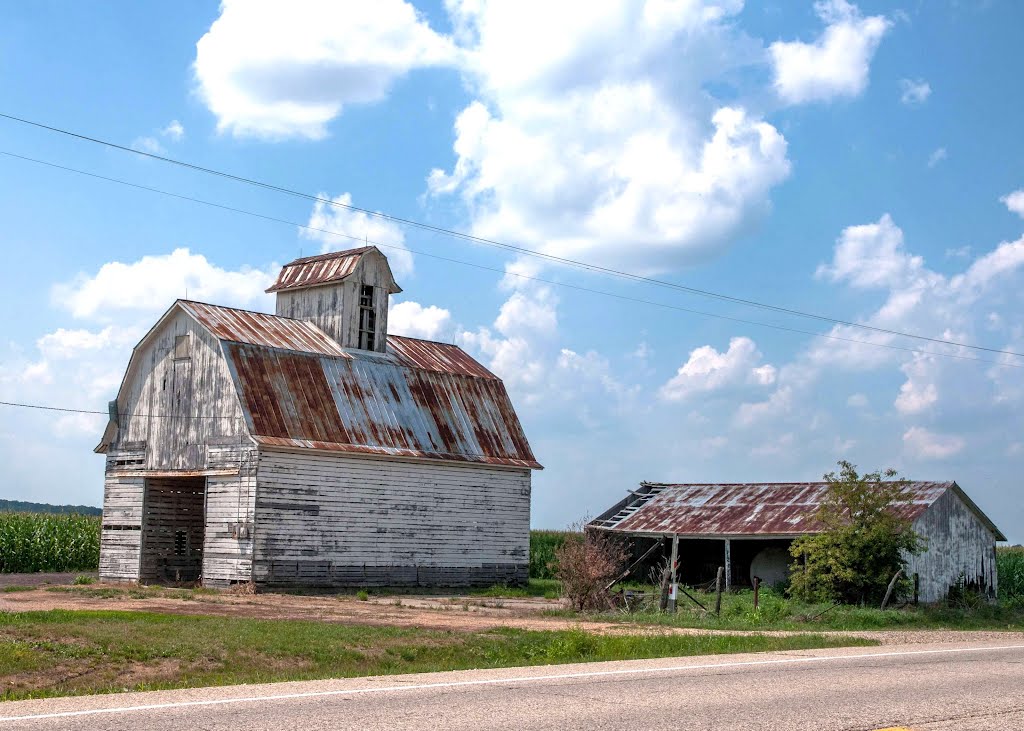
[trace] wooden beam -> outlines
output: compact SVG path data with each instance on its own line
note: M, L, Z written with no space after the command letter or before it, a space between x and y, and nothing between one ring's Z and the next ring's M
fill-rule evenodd
M670 568L671 577L670 578L669 611L674 614L677 610L678 577L677 574L678 552L679 539L678 535L673 535L671 551Z
M724 542L724 558L725 580L725 590L728 591L732 585L731 545L731 540L727 537Z

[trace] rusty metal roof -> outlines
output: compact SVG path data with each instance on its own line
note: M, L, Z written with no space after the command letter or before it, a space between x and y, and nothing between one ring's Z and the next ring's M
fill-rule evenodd
M437 372L444 372L482 378L497 379L495 375L457 346L444 343L388 334L387 339L388 352L393 353L397 361L407 366Z
M525 436L502 382L453 346L401 338L394 353L383 354L351 349L339 356L292 352L244 343L224 342L224 349L250 432L257 443L269 446L308 448L354 453L446 460L540 469Z
M375 246L365 246L359 248L300 258L284 265L275 283L265 291L269 293L280 291L321 285L343 280L354 273L362 257L372 251L383 256ZM392 295L402 291L396 284L388 290Z
M179 300L180 306L220 340L326 355L345 356L345 351L331 338L314 324L302 320L184 300Z
M828 482L806 483L685 484L643 483L625 499L589 524L593 527L626 533L663 534L708 538L738 536L794 536L816 532L819 528L811 516L824 499ZM907 486L910 499L898 512L909 520L914 520L947 490L953 488L963 494L955 482L910 482Z

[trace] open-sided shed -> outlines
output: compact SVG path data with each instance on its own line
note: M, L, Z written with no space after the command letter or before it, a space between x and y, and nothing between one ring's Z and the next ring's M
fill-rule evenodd
M790 560L787 549L794 538L819 530L812 517L825 495L829 483L670 484L645 482L589 524L590 528L638 538L680 537L680 580L695 584L710 579L720 565L725 567L727 584L749 585L753 575L770 584L785 580ZM906 485L911 499L899 508L901 515L912 522L913 527L927 542L927 548L921 555L908 557L908 574L918 574L921 601L942 600L954 584L966 583L994 595L997 587L995 544L1006 537L955 482L913 482Z

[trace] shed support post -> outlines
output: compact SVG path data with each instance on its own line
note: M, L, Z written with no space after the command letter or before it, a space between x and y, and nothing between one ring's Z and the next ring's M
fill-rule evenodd
M679 539L678 535L673 535L672 542L670 564L670 590L668 608L670 613L676 613L677 609L678 579L677 569L678 561L678 547Z
M724 542L724 557L725 579L725 588L727 592L732 586L731 542L727 537Z

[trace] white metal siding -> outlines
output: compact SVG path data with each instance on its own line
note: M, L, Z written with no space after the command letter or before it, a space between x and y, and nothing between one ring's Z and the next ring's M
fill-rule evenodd
M526 580L529 546L530 470L366 458L307 451L295 452L261 450L258 467L254 577L257 582L283 584L460 584Z
M997 577L995 563L995 538L991 531L959 498L950 488L930 506L913 524L915 531L928 541L926 552L908 559L907 570L910 575L918 573L920 584L920 601L933 602L945 599L951 586L963 580L981 585L994 595L997 588Z

